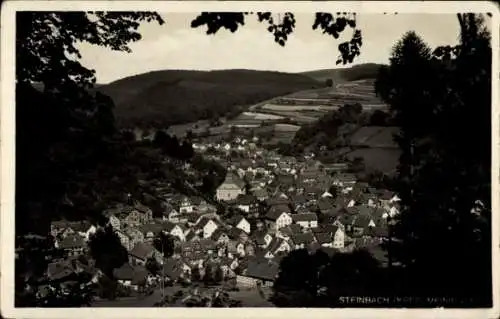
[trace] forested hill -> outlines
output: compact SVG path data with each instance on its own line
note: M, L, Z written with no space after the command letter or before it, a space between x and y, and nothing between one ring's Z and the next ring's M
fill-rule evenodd
M251 105L270 98L302 90L321 87L324 83L300 74L296 74L265 71L243 70L200 71L180 70L165 70L146 73L125 78L99 87L98 90L112 98L115 104L115 116L119 124L127 126L131 125L164 126L220 116L224 115L229 112L239 112L243 106Z
M318 81L323 82L328 79L331 79L337 82L346 82L359 80L366 79L375 79L380 68L384 64L367 63L363 64L356 65L346 68L326 69L310 71L300 73L300 74L308 76Z

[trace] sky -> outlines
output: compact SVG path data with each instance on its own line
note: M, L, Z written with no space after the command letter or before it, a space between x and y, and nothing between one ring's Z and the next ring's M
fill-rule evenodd
M321 69L336 68L335 62L338 56L338 44L350 38L353 30L348 28L338 40L323 34L318 30L312 30L314 13L295 13L297 27L283 48L274 42L273 35L266 30L267 24L258 22L256 16L247 16L245 25L235 33L222 29L215 35L206 35L204 26L197 28L190 28L190 22L196 17L197 13L167 13L162 15L166 23L161 26L156 23L143 23L139 29L143 39L130 45L132 53L116 52L106 48L83 44L79 45L82 56L81 63L86 67L96 70L97 83L105 84L129 76L155 70L174 69L206 70L225 69L244 69L269 70L293 73ZM413 30L432 48L440 45L457 44L459 29L458 21L455 14L399 14L395 15L369 14L357 14L357 23L362 32L363 42L360 55L353 64L366 63L387 63L393 46L405 32Z

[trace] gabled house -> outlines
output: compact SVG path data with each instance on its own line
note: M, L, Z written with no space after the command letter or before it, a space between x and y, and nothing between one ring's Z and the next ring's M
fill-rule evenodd
M221 228L217 228L212 234L210 238L217 243L226 244L229 242L229 238L227 232L223 229Z
M277 237L274 237L266 250L271 252L274 257L277 253L282 252L289 252L293 249L292 248L288 241L285 240Z
M217 222L216 222L212 219L205 217L201 217L199 221L197 222L196 227L201 229L203 233L203 238L210 238L213 233L219 226Z
M216 190L216 199L220 201L230 201L236 199L240 195L245 194L245 185L243 181L239 177L235 176L232 172L228 172L224 181Z
M70 255L77 255L82 253L86 247L85 240L81 235L77 233L74 233L67 236L60 241L61 242L55 242L57 243L57 247L66 251Z
M338 248L336 249L343 248L344 248L345 244L345 237L346 237L344 229L340 227L337 227L333 234L333 248Z
M293 214L291 215L294 222L302 227L307 229L314 228L318 227L318 218L316 214L314 213L300 213L298 214Z
M267 227L272 230L277 231L281 228L285 227L291 224L292 224L293 220L289 212L279 209L270 209L266 215L265 217L266 221Z
M167 221L175 223L181 222L181 213L180 213L170 204L166 204L163 208L163 212L162 217L163 221Z
M238 286L243 287L255 287L260 284L264 287L271 287L276 279L279 269L279 265L275 263L264 260L260 260L252 259L249 263L246 269L243 274L237 276L236 280Z
M170 223L166 223L166 224L164 227L164 231L169 234L175 237L176 237L182 242L186 240L185 231L181 225L177 224Z
M271 242L273 238L270 234L265 231L261 230L257 230L259 231L254 231L251 236L256 245L261 248L266 248Z
M234 216L228 220L228 224L241 230L248 234L250 234L251 229L251 225L250 224L246 218L240 215L236 215Z

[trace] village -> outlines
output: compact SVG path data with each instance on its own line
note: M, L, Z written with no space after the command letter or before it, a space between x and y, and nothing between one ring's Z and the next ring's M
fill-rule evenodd
M214 198L167 192L162 195L162 217L154 217L151 208L133 199L103 212L127 253L129 262L114 270L113 275L123 291L122 296L128 298L138 298L142 294L160 293L155 305L165 305L165 287L198 287L201 282L218 290L258 292L263 299L268 295L279 272L280 260L292 250L305 249L311 252L321 249L329 255L349 252L357 248L366 248L382 263L386 263L385 252L379 247L390 235L391 218L398 214L398 196L389 190L373 188L366 183L357 181L355 175L348 172L348 163L324 164L314 159L314 153L300 158L281 156L275 151L262 148L257 137L247 138L237 136L215 142L198 138L192 145L196 153L227 168L226 178L217 188ZM87 253L89 240L100 226L87 222L54 221L50 229L57 247L66 251L70 257L54 261L49 265L47 277L59 281L82 269L82 264L74 261ZM173 251L168 254L152 242L162 235L167 235L174 240ZM178 300L185 304L198 293L196 289L182 299L183 289L177 292ZM103 274L97 269L93 269L91 282L96 283ZM194 175L192 167L186 163L181 169L188 175ZM153 274L148 265L153 260L158 269Z

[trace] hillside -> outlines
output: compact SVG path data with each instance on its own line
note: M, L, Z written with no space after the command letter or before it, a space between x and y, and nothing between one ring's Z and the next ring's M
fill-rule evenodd
M327 79L333 79L335 83L340 83L360 80L365 79L372 79L376 78L378 71L382 64L368 63L364 64L361 64L346 68L326 69L310 71L300 73L300 74L308 76L318 81L323 82Z
M115 103L115 116L119 124L126 125L156 125L163 126L188 122L225 115L227 112L237 113L247 106L268 99L297 91L321 87L322 83L304 75L265 71L241 70L203 71L173 70L165 70L146 73L125 78L99 87L98 90L110 96Z

